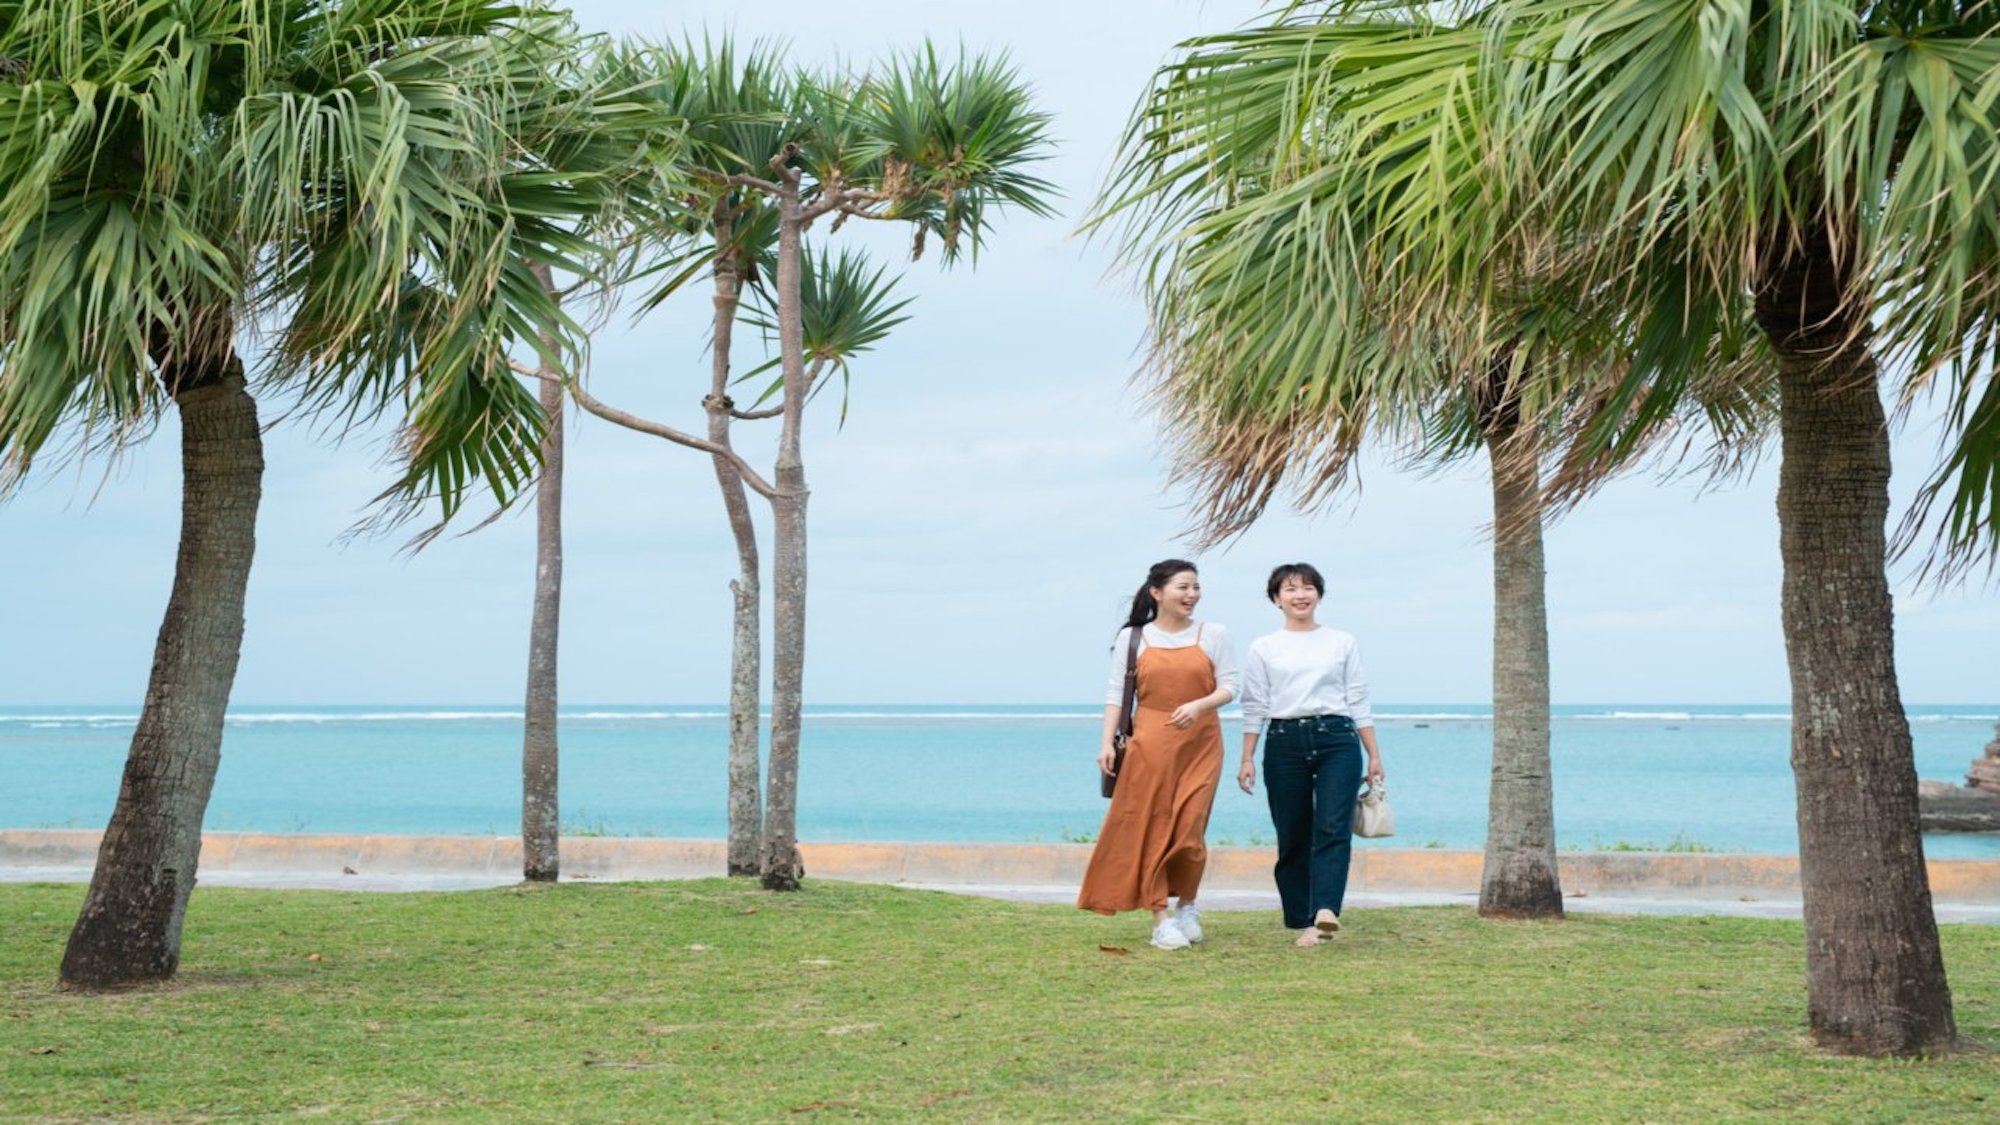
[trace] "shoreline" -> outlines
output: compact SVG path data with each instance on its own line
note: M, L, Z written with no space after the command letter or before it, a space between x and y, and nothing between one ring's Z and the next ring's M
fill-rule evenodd
M519 837L358 835L213 832L203 834L200 875L217 884L312 885L361 889L439 889L518 882L522 864ZM801 843L808 877L955 889L1006 888L1046 895L1079 885L1090 844ZM1797 904L1799 897L1797 856L1714 853L1580 851L1557 854L1566 899ZM581 836L561 838L564 879L609 881L702 878L724 874L723 840ZM1451 901L1478 893L1484 854L1473 850L1356 847L1350 888L1357 895L1422 896ZM78 829L0 829L0 881L87 882L102 832ZM1932 895L1938 906L2000 907L2000 860L1929 860ZM1268 893L1274 852L1268 847L1211 847L1206 888L1222 893Z

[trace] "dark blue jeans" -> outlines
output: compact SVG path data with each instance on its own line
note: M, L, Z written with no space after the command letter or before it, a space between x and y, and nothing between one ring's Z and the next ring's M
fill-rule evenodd
M1354 806L1363 775L1362 748L1353 722L1345 716L1321 716L1302 719L1274 719L1268 723L1263 776L1277 839L1277 860L1274 870L1286 927L1298 930L1310 926L1319 909L1341 913L1351 861L1351 835Z

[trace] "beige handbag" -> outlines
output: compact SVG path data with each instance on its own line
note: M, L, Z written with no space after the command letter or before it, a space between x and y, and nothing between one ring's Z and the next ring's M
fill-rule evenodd
M1364 783L1364 788L1358 793L1353 821L1353 835L1365 838L1377 838L1393 836L1395 830L1393 813L1386 799L1386 784L1382 782Z

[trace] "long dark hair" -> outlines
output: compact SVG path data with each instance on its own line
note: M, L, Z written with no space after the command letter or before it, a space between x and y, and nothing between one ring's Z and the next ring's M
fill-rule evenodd
M1139 588L1135 596L1124 627L1137 629L1154 620L1158 611L1158 603L1151 591L1164 586L1180 573L1185 572L1199 573L1197 567L1191 562L1181 559L1167 559L1155 564L1149 569L1146 581Z

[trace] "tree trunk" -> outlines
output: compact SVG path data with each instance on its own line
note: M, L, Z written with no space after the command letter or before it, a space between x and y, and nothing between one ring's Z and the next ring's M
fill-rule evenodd
M807 576L806 516L808 493L801 452L802 415L807 396L804 359L801 284L804 221L794 182L778 201L781 215L777 272L784 411L773 483L780 494L774 502L773 700L767 810L760 866L763 885L770 890L797 890L805 872L797 845L797 791L801 736Z
M731 583L733 606L727 782L727 840L726 869L729 876L754 876L760 873L759 849L763 830L760 755L761 600L759 555L754 524L742 476L728 456L714 455L712 460L739 559L739 574ZM732 405L727 393L735 317L739 307L741 282L739 258L734 246L733 226L726 209L720 209L714 223L718 252L715 273L712 386L706 405L709 423L708 438L720 446L729 447Z
M1536 433L1523 427L1510 404L1491 411L1485 434L1491 461L1494 504L1493 732L1488 828L1479 904L1479 915L1491 918L1562 918L1564 913L1556 857L1550 745L1550 681L1542 513Z
M542 468L536 496L537 520L536 563L524 712L522 832L525 880L550 883L558 879L560 820L559 802L558 661L562 575L563 390L551 361L545 358L538 364L540 400L548 420L542 447ZM532 267L536 277L552 296L555 292L551 269L539 262ZM544 334L543 348L553 349L556 340Z
M774 890L797 890L805 871L797 845L797 796L801 738L806 604L806 484L802 468L779 466L775 483L785 494L774 506L774 639L772 719L768 807L760 868L765 887Z
M760 875L760 849L764 827L760 752L761 588L755 565L755 543L748 539L751 562L730 585L734 602L729 715L727 875L747 877ZM738 536L739 555L744 551L745 538ZM732 528L737 517L731 513Z
M1868 1055L1913 1054L1949 1046L1956 1031L1922 850L1912 745L1893 660L1893 605L1886 576L1889 442L1874 358L1865 333L1867 311L1841 303L1847 288L1843 265L1823 227L1815 225L1771 260L1757 296L1757 317L1778 353L1782 454L1778 498L1783 568L1782 617L1792 689L1792 763L1796 781L1810 1029L1822 1047Z
M103 838L89 890L61 962L60 979L65 987L87 990L111 989L171 978L177 970L186 905L196 881L202 822L218 767L225 714L239 659L244 626L244 601L254 549L263 460L255 401L246 389L241 361L231 351L211 366L169 383L182 423L183 517L174 581L158 637L144 705L133 736L116 806Z

